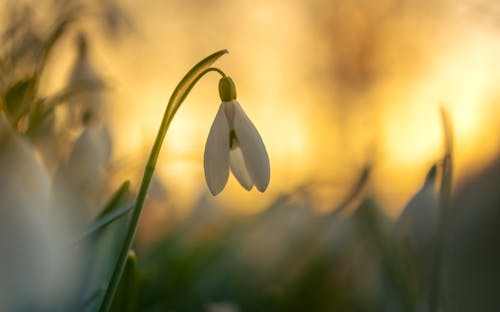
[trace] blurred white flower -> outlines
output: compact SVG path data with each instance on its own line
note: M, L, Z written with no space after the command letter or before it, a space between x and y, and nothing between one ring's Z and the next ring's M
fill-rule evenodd
M233 83L228 76L221 79L219 86L222 102L210 130L205 147L204 162L205 175L208 187L213 195L217 195L226 186L230 168L235 177L244 188L249 190L255 185L260 192L264 192L269 184L270 174L269 158L263 142L257 130L237 101ZM225 86L221 87L225 82Z
M84 33L80 33L77 38L76 42L78 54L70 74L68 87L70 87L80 91L68 100L69 118L69 123L73 126L80 123L85 113L91 113L94 118L101 118L103 105L102 91L100 87L103 85L103 81L99 74L95 69L90 60L89 51L89 46L87 37Z
M105 172L109 163L111 152L111 139L107 128L97 123L88 123L80 135L75 142L67 163L66 172L73 182L81 188L87 189L92 187L96 189L88 192L95 195L103 187L102 183L105 179Z
M106 194L108 184L108 180L107 176L112 146L111 136L107 128L103 123L93 119L92 115L85 113L84 124L85 127L74 143L67 161L60 166L55 177L53 199L53 206L60 214L67 214L67 219L72 222L71 228L76 231L80 230L98 213Z
M68 88L77 92L69 98L67 107L68 111L68 117L61 129L64 140L68 141L67 146L72 146L66 161L59 166L55 179L53 196L54 206L59 212L68 214L73 223L72 228L78 229L84 226L100 207L106 194L107 180L106 170L109 163L111 151L111 137L105 119L104 109L105 105L102 89L103 81L98 73L92 65L89 53L89 43L85 33L79 33L76 41L78 56L70 74Z
M44 166L37 160L33 148L19 135L12 130L4 114L0 112L0 170L2 177L0 184L0 311L59 310L68 303L69 298L75 289L79 269L75 257L69 254L69 250L63 249L65 236L62 232L61 219L57 216L51 214L49 202L50 186L49 176Z

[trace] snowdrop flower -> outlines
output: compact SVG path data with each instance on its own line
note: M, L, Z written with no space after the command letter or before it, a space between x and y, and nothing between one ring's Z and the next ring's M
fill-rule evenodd
M59 167L54 180L53 199L53 207L57 210L59 214L69 214L67 218L71 223L70 228L80 231L91 221L91 217L97 213L96 209L102 205L102 194L106 192L107 181L106 174L108 169L112 146L111 138L107 127L94 116L90 112L86 112L82 122L85 127L75 142L69 155L68 160Z
M111 152L111 138L107 127L95 119L96 117L92 116L87 113L83 123L85 127L83 131L75 142L71 153L69 157L66 170L69 177L83 189L93 188L90 186L95 185L95 189L90 193L94 195L102 191L103 185L100 185L104 179L106 169L109 163Z
M240 105L236 100L236 92L234 83L230 77L224 77L219 82L219 92L222 102L210 130L205 147L204 162L205 175L208 187L213 195L217 195L226 185L230 169L238 181L247 191L255 185L260 192L264 192L269 184L270 174L269 158L262 140L257 130Z
M100 118L103 113L103 95L100 86L103 86L103 81L100 75L93 65L90 58L89 51L89 45L87 37L84 33L80 33L77 38L76 42L78 54L70 74L68 88L81 89L79 93L72 96L68 102L69 116L69 121L70 125L80 124L81 121L84 114L89 111L96 117L93 118Z
M31 145L11 128L4 113L0 110L0 171L2 175L0 182L0 251L0 307L0 311L41 311L68 310L63 307L71 301L77 287L77 276L80 272L79 260L61 247L66 236L62 230L63 222L58 216L51 214L49 198L50 194L50 177L45 167L39 162Z

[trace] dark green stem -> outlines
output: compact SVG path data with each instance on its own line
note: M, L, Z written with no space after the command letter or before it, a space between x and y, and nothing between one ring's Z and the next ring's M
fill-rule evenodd
M132 245L137 229L142 210L147 193L156 165L163 141L172 120L177 110L198 80L211 70L219 73L225 78L225 74L219 69L210 67L218 58L227 53L227 50L221 50L211 55L204 59L196 65L185 75L172 94L167 105L164 115L146 166L133 212L131 218L129 227L112 276L102 303L100 309L101 312L105 312L109 311L126 263L128 253Z

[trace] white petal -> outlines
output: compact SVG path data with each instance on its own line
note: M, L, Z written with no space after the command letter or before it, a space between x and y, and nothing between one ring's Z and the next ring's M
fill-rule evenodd
M246 190L250 190L254 184L247 170L241 149L238 147L231 149L229 156L230 156L230 164L231 170L238 181Z
M215 197L225 186L227 182L229 174L229 127L223 110L223 106L221 105L218 111L209 133L205 147L204 160L205 177L208 186L211 192Z
M96 125L89 125L84 130L76 141L74 145L67 164L67 172L70 178L82 188L88 190L101 191L98 183L103 182L103 175L109 161L109 153L111 148L109 140L107 136L106 130Z
M250 176L256 187L259 191L264 192L269 184L270 172L269 158L262 140L257 130L245 113L239 104L235 101L234 106L235 110L234 119L234 128L245 162L246 167Z

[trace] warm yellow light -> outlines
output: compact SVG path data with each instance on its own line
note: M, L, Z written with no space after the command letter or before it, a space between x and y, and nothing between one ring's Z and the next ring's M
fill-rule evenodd
M305 181L317 180L338 181L331 189L335 199L345 193L362 166L372 161L375 167L370 194L380 199L385 207L397 210L421 184L427 168L442 156L442 130L438 109L442 104L449 110L455 130L457 177L493 158L498 150L498 136L492 135L497 130L496 121L500 116L499 108L492 101L500 71L493 66L500 49L496 34L485 30L485 25L443 26L437 34L426 34L432 25L423 28L409 16L391 23L382 22L374 34L381 36L369 44L382 46L361 45L370 33L370 16L347 4L345 14L355 11L355 27L349 28L348 38L356 38L337 47L351 61L367 65L367 72L378 66L384 68L371 87L357 92L344 90L341 85L328 88L328 78L316 75L333 75L331 48L328 44L334 30L326 27L321 31L305 12L309 5L299 1L283 4L271 1L230 3L208 14L193 13L179 2L157 3L150 6L130 3L131 10L145 17L138 25L144 36L140 45L134 40L123 42L122 53L117 56L114 45L106 47L99 56L112 55L108 60L109 76L116 77L117 92L112 105L114 112L111 116L116 140L115 151L117 159L149 149L172 89L193 62L218 48L229 48L230 54L220 61L220 65L234 80L238 89L238 99L261 133L269 153L271 164L271 182L267 193L245 192L232 177L226 190L213 200L235 211L257 211L278 194L292 189ZM200 193L207 192L203 176L203 150L207 134L219 103L216 87L217 77L208 77L193 91L179 111L166 138L158 173L177 192L191 204ZM349 58L349 43L377 51L371 59ZM226 13L230 10L239 11L237 21ZM356 121L349 114L366 115ZM351 98L341 96L342 92L356 94ZM442 41L425 40L430 35ZM414 46L423 51L413 51ZM175 9L175 15L167 9Z

